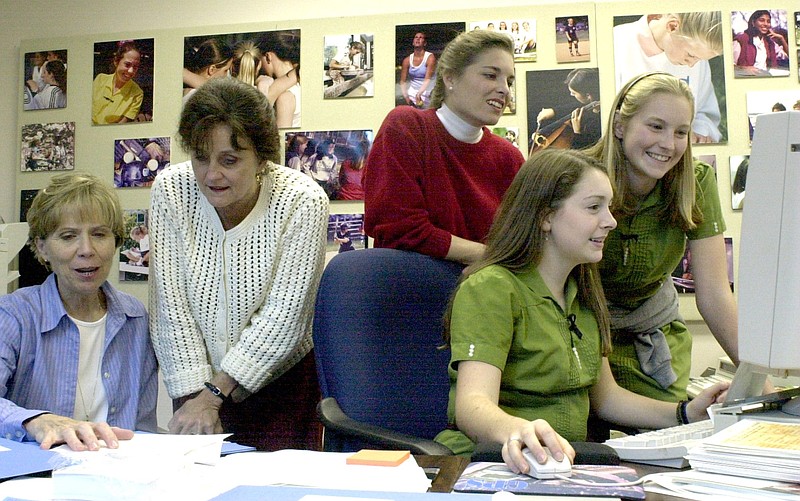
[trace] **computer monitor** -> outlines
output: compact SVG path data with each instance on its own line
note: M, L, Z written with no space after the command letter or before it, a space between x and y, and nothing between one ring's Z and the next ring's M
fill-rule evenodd
M800 374L800 111L790 111L758 115L747 177L741 228L738 287L738 326L740 364L727 399L738 399L761 394L767 373L783 376Z
M28 237L28 223L9 223L7 224L0 224L0 275L5 277L0 284L0 295L8 294L8 286L20 276L18 271L9 269L9 266L27 241Z

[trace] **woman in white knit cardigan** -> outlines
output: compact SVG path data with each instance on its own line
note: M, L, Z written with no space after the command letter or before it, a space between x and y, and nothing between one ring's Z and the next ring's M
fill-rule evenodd
M329 198L306 174L278 165L280 142L271 106L256 89L235 79L214 79L201 86L184 105L178 130L180 142L192 160L172 166L159 175L152 188L150 219L151 253L150 298L151 334L164 379L176 411L169 423L169 432L187 434L234 432L233 440L265 450L288 448L319 449L321 430L314 412L319 395L312 350L311 323L316 290L324 263Z

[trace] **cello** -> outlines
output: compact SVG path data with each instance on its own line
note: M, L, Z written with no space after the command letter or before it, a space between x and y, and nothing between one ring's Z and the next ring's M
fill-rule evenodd
M575 134L572 126L572 112L564 116L543 128L540 123L537 123L537 129L532 135L529 156L548 147L553 147L559 149L563 149L570 148ZM590 112L592 113L599 109L600 101L593 101L584 105L580 109L585 113Z

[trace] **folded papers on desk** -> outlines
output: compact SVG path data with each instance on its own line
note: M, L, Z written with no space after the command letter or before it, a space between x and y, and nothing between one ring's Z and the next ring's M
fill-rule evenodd
M230 434L208 435L171 435L138 433L130 440L121 440L117 449L102 448L98 451L73 451L64 445L54 449L60 455L60 464L53 470L53 494L56 499L67 499L97 501L112 499L154 499L171 496L179 479L188 475L188 468L194 464L213 465L219 462L223 440Z

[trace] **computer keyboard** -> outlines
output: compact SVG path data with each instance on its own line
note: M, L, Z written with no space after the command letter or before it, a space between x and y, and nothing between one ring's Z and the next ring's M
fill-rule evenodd
M703 439L714 433L714 425L710 419L693 423L606 440L605 444L615 449L621 460L639 463L649 464L673 468L683 468L688 466L688 462L684 457L690 449L696 445Z

